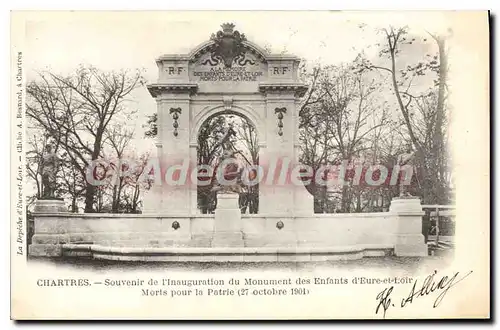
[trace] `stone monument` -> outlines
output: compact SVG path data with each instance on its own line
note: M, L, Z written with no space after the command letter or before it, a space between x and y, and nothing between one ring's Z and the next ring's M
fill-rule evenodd
M39 213L51 213L66 212L66 208L63 199L56 197L57 183L57 175L60 164L60 160L55 151L55 149L51 144L47 144L41 159L40 171L42 179L42 197L36 201L34 212Z
M400 197L393 198L389 212L313 215L313 197L303 184L294 184L284 179L298 167L300 142L298 133L300 103L308 88L299 77L299 57L285 54L271 54L248 40L231 25L227 23L209 39L187 54L162 55L157 60L158 80L146 87L157 102L157 151L159 162L153 173L162 175L161 184L155 184L145 200L143 214L75 214L66 212L62 201L56 198L57 158L50 147L44 157L43 179L45 195L37 203L34 214L35 232L29 255L50 257L69 256L108 260L259 262L294 261L317 261L361 258L365 256L385 256L389 249L399 256L427 256L427 249L422 232L422 208L419 197L411 196L405 187L401 186ZM200 130L207 121L220 114L239 115L255 128L259 148L258 163L264 173L258 185L259 200L257 214L241 214L239 203L241 172L242 165L230 160L235 157L236 148L229 143L223 146L224 153L219 167L223 181L216 184L217 204L214 214L197 214L197 180L188 178L188 169L198 166L197 152ZM414 155L409 151L399 157L398 165L408 168Z
M401 256L426 256L428 250L424 237L421 233L423 212L420 198L416 196L412 196L408 189L414 174L414 159L415 153L410 143L405 152L398 156L398 162L397 164L400 168L399 197L392 199L389 212L397 215L397 231L395 246L395 254Z
M225 150L221 158L217 176L217 183L212 190L217 192L217 204L215 212L213 238L212 243L212 247L244 247L242 228L241 211L239 205L239 195L241 192L241 176L242 170L234 157L236 152Z
M308 88L299 77L299 57L286 54L271 54L247 39L245 35L236 30L234 24L226 23L208 40L196 47L188 54L161 55L156 61L158 68L158 81L147 86L149 91L156 101L158 118L157 154L162 163L177 166L187 159L193 167L197 164L198 136L201 128L208 119L219 114L232 114L242 116L255 128L259 146L259 164L265 169L277 168L276 163L292 168L299 160L299 116L300 100ZM313 215L313 197L303 185L259 185L259 199L258 214L275 215ZM171 187L165 186L152 190L144 201L143 213L185 216L197 214L197 187L185 185Z

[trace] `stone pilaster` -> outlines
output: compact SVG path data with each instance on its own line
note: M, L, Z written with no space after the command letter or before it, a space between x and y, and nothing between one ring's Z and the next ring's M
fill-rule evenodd
M314 213L314 197L309 193L304 185L294 185L294 194L293 201L294 209L293 214L296 216L312 216ZM295 110L293 113L293 126L295 134L294 133L293 140L294 166L298 166L301 165L299 161L300 148L299 129L300 120L299 113L299 100L296 100L295 105Z
M417 197L412 197L408 198L394 198L391 202L389 213L395 217L395 223L396 227L395 236L395 247L394 251L396 256L410 256L415 257L428 255L428 248L425 242L422 232L422 217L424 213L422 209L420 199Z
M34 211L34 213L66 213L68 210L66 205L65 204L63 199L40 199L35 202Z
M276 83L278 84L265 84L260 87L266 94L266 149L261 158L261 165L269 172L274 170L273 185L265 184L260 187L259 211L263 214L288 215L313 215L313 199L304 186L291 180L292 169L298 166L298 129L299 121L297 103L297 98L306 87L300 84ZM285 176L284 182L279 179L280 175Z

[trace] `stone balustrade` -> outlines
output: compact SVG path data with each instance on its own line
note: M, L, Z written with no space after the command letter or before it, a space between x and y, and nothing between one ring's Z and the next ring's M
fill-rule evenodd
M390 252L398 256L427 256L427 250L422 233L422 213L419 199L395 200L389 212L376 213L316 214L312 216L262 215L241 215L241 229L232 231L240 233L242 242L233 246L216 243L218 235L215 215L196 215L185 217L148 214L79 214L59 212L35 214L35 232L30 249L30 256L59 257L72 248L78 250L78 246L93 255L103 256L107 253L96 253L100 248L135 249L147 249L158 252L156 256L162 251L169 251L170 255L194 249L189 258L200 249L209 255L216 255L228 249L243 248L239 253L243 255L260 249L268 256L270 250L277 254L279 249L286 249L304 257L300 260L311 260L310 255L310 249L322 249L328 251L319 255L336 255L357 253L358 257L369 256L383 256ZM97 250L88 250L88 245Z

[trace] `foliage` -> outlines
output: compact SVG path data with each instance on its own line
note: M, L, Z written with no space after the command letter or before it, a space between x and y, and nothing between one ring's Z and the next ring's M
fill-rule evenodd
M52 72L45 72L39 73L37 78L27 83L27 95L26 114L33 130L40 132L44 137L44 143L53 144L63 161L63 168L61 172L65 179L70 177L69 182L63 182L64 192L72 198L73 204L84 195L85 212L95 212L99 207L99 199L97 188L86 180L86 172L91 162L103 156L105 142L110 140L108 133L113 125L125 122L131 118L135 110L128 107L129 102L127 98L135 89L143 84L143 79L140 71L130 72L125 70L118 72L105 72L93 67L87 67L81 66L74 73L67 76L59 75ZM31 177L38 177L38 171L32 170ZM35 154L40 157L40 149L35 149Z
M430 34L423 36L416 35L407 27L388 27L377 31L379 40L362 50L351 61L334 65L313 64L303 61L299 69L300 79L309 85L309 89L300 102L299 115L300 162L312 166L314 172L327 179L337 174L320 168L325 165L339 165L347 161L348 168L345 185L318 186L313 183L306 188L315 196L315 212L369 212L386 210L392 198L398 194L398 187L385 184L377 187L355 183L352 174L353 166L361 166L364 174L373 164L381 164L392 170L399 155L411 144L416 151L416 175L412 193L423 198L425 204L444 204L452 201L451 158L447 147L449 116L447 77L448 69L446 37ZM134 90L145 83L140 71L105 72L92 67L81 66L68 76L43 71L27 84L27 115L29 123L27 162L27 173L34 186L33 200L42 195L40 164L45 144L52 143L63 163L57 177L57 194L71 200L70 211L77 213L83 204L85 212L140 212L143 192L149 188L149 183L139 181L150 154L136 154L130 143L137 134L127 126L134 118L135 109L130 105ZM198 136L197 157L198 164L217 166L223 151L228 148L239 151L238 157L243 164L259 164L259 148L256 131L250 122L231 113L222 113L208 119L201 128ZM97 187L89 184L85 178L90 162L103 157L109 161L98 170L107 183ZM240 199L240 206L244 212L254 213L258 211L258 186L247 187ZM198 207L204 213L214 212L215 200L211 185L198 188ZM146 138L155 138L158 134L157 113L146 118ZM115 174L130 169L127 164L120 161L127 154L137 164L131 176L126 178ZM367 55L369 47L377 48L375 56ZM360 25L360 29L368 29L367 25Z

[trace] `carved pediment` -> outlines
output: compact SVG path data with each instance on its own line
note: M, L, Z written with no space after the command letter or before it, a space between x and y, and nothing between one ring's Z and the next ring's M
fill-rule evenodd
M200 60L199 64L204 65L217 66L223 63L226 68L230 68L236 65L242 66L251 65L256 65L259 60L245 52L243 52L231 59L231 64L228 64L226 60L221 60L221 57L219 57L213 53L212 53L205 58Z
M234 24L226 23L221 26L223 31L219 31L215 34L212 34L211 38L214 42L214 47L211 53L211 59L215 61L215 65L222 61L227 68L232 66L233 62L238 61L238 59L242 59L244 56L245 50L242 43L247 40L244 34L240 34L239 32L234 30Z

